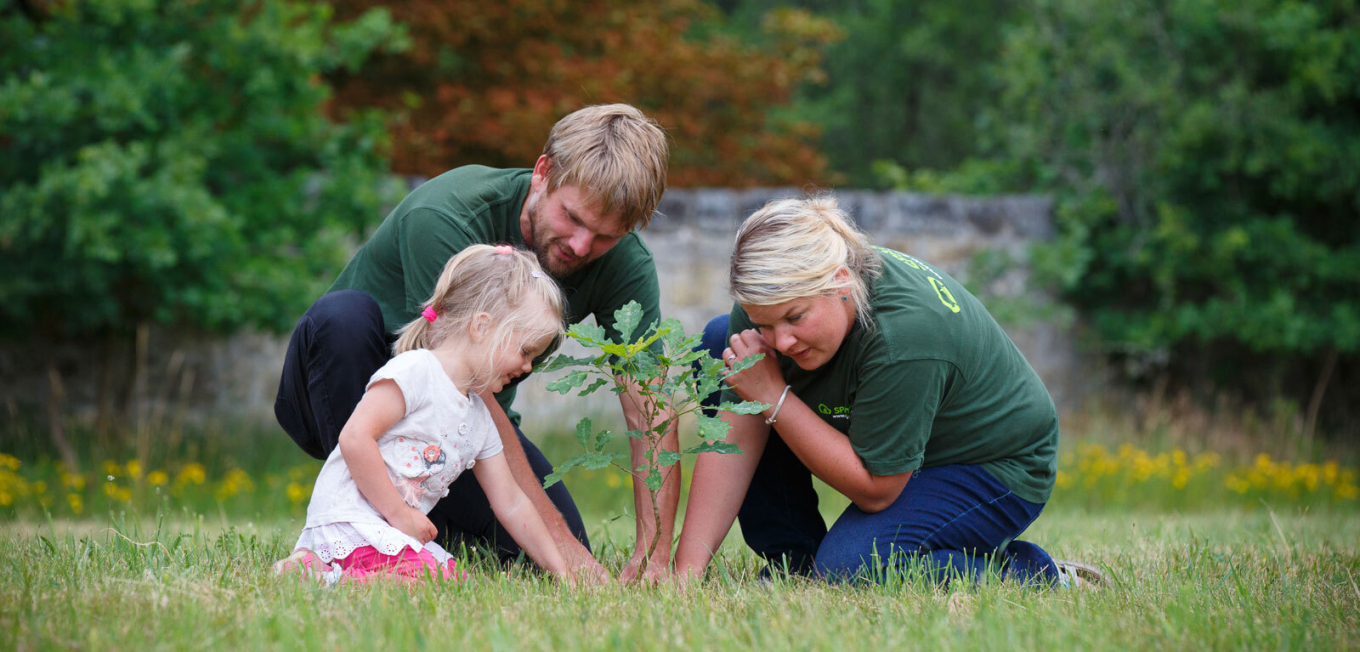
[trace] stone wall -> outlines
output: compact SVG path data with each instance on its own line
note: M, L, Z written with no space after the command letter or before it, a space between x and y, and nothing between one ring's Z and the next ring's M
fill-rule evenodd
M1051 305L1049 298L1029 288L1027 262L1030 244L1052 236L1052 201L1042 196L1010 196L983 198L926 195L897 192L840 191L835 196L876 243L909 253L933 263L973 287L998 316L996 305L1035 307ZM225 419L272 424L272 403L287 337L250 333L223 340L208 340L153 329L149 334L144 361L147 382L123 392L131 366L125 362L114 366L112 385L118 392L140 396L147 415L193 421ZM795 188L741 189L671 189L665 196L658 216L643 236L657 258L665 315L677 317L691 332L731 306L726 293L726 266L735 231L742 219L771 199L801 195ZM1017 319L1009 322L1003 317L1003 326L1038 371L1061 406L1072 404L1083 378L1070 327L1050 319ZM33 350L0 346L0 379L5 405L0 412L12 416L30 412L45 403L49 385ZM550 423L560 428L589 412L617 415L614 396L602 392L593 403L545 392L546 378L532 377L525 382L516 405L530 424ZM88 349L70 348L59 352L69 406L79 414L92 415L97 391L97 354ZM1006 264L992 265L984 279L973 268L983 254Z

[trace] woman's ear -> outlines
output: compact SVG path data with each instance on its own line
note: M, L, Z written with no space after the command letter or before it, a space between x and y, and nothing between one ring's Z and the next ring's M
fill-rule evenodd
M485 339L490 329L490 324L491 316L486 312L480 312L473 316L468 325L468 333L473 343L481 344Z

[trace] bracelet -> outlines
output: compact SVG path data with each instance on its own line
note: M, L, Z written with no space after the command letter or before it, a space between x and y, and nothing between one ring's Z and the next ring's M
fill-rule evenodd
M792 385L786 385L781 395L770 416L764 421L768 425L776 424L776 418L778 413L782 407Z

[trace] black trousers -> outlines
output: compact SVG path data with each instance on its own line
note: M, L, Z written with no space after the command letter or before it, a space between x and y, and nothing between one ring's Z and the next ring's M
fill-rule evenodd
M313 304L297 324L288 345L274 411L279 424L305 452L318 459L326 459L338 444L338 436L364 393L369 378L390 359L391 338L386 333L378 304L368 294L354 290L344 290L324 295ZM461 544L494 546L504 559L520 555L520 548L495 517L486 496L473 473L464 473L450 486L449 495L436 504L429 517L438 529L438 540L453 551ZM583 521L564 483L559 483L545 491L576 538L590 548ZM540 482L552 471L552 465L516 425L515 429L530 465Z

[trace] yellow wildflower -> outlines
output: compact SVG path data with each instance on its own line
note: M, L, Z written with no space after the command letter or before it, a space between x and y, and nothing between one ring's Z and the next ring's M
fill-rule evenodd
M301 485L295 482L291 482L287 485L286 492L289 499L293 504L298 504L309 498L308 491Z
M67 502L73 513L78 514L82 513L83 509L83 500L80 494L71 493L66 495Z
M243 492L251 493L254 489L254 483L246 472L238 468L232 468L216 487L214 494L219 501L229 498Z
M122 469L115 461L107 460L103 463L104 474L116 477L122 475Z
M64 487L78 491L83 490L86 484L86 480L84 475L67 472L63 469L59 471L60 481Z
M17 457L6 454L0 453L0 467L4 467L13 470L17 470L21 464Z
M1188 484L1190 478L1190 474L1188 470L1184 468L1180 468L1175 473L1172 480L1173 487L1177 489L1184 489Z
M142 472L142 467L139 461L134 459L135 460L130 460L126 463L125 468L127 475L134 480L140 479Z
M190 463L182 468L176 478L175 482L176 486L182 486L188 484L202 485L206 480L206 472L203 466L198 463Z
M154 486L162 486L168 483L168 474L162 470L156 470L147 475L147 479L148 483Z

